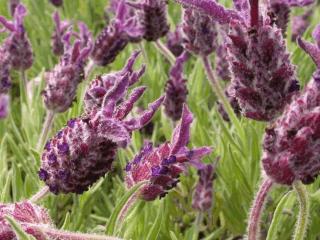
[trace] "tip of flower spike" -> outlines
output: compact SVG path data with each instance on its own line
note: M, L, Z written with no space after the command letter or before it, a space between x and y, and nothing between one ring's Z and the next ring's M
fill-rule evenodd
M134 53L132 54L127 62L127 63L123 71L133 71L133 67L137 59L141 52L142 51L134 51Z
M172 150L172 154L174 154L178 152L182 147L186 146L189 141L190 137L190 128L191 124L193 121L193 115L186 104L184 104L183 107L181 121L179 125L175 128L172 140L173 146Z
M314 44L308 42L304 40L299 36L297 39L297 42L300 47L308 54L310 55L310 56L313 60L319 69L320 67L320 49Z
M317 25L312 34L313 37L317 44L319 49L320 49L320 24L318 25Z

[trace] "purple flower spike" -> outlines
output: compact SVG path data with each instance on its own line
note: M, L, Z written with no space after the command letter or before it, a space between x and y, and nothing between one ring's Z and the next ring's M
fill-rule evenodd
M84 67L87 60L90 54L92 47L91 41L89 41L85 47L82 39L75 41L72 46L70 40L72 33L72 29L64 35L64 54L61 58L59 63L51 71L46 73L45 78L46 82L46 86L42 94L44 99L44 102L47 108L52 111L57 113L66 111L72 104L76 95L77 85L83 80L84 76Z
M14 18L13 22L7 20L2 16L0 16L0 22L10 33L10 34L3 44L10 55L12 67L17 70L27 70L32 66L33 62L33 54L30 42L28 38L24 28L23 23L24 18L27 13L26 9L21 3L15 8Z
M215 178L215 166L213 165L207 165L203 168L198 170L199 180L196 186L193 196L192 203L192 207L197 210L200 211L205 212L210 210L212 206L213 198L213 182Z
M1 94L0 92L0 119L6 118L8 114L9 110L9 96L5 94Z
M42 155L42 164L39 173L39 178L46 182L52 192L56 194L61 193L81 193L85 191L97 180L108 172L111 168L117 152L118 148L123 148L127 146L131 139L132 131L137 130L147 125L163 101L163 96L153 103L149 105L149 109L134 118L126 119L133 108L134 104L142 95L146 87L140 87L133 89L131 94L126 99L125 97L128 91L128 87L137 80L134 76L141 75L141 69L138 73L133 71L132 66L138 54L134 53L123 70L113 74L109 74L106 81L101 83L106 83L105 87L101 87L97 85L91 87L88 91L91 95L96 94L97 98L86 99L86 115L72 120L47 143Z
M23 230L27 233L31 235L37 240L44 240L48 237L35 226L40 225L50 227L52 226L52 222L46 210L27 201L18 203L12 204L0 204L0 239L5 240L12 240L17 239L17 237L10 225L5 218L5 216L10 216L21 225Z
M167 22L167 0L140 0L135 2L127 2L127 4L140 11L140 16L141 24L143 27L144 33L143 38L149 41L155 41L159 39L167 34L169 30L169 26Z
M230 65L228 61L226 60L228 56L228 50L226 42L225 44L225 40L227 37L228 27L224 25L225 26L220 26L219 31L219 41L218 46L216 52L215 60L216 64L216 74L221 80L226 81L230 81L231 79L231 74Z
M232 73L232 77L230 89L228 93L231 97L236 97L242 110L242 112L246 117L261 121L270 121L277 117L283 110L285 106L290 100L293 94L299 90L299 86L295 74L295 67L291 64L284 40L280 29L273 25L269 18L264 16L259 12L260 8L257 0L250 1L250 14L243 14L240 8L235 11L226 9L214 1L204 0L180 0L178 1L190 7L194 7L209 15L213 19L228 24L230 33L226 39L228 52L228 59Z
M276 122L273 126L267 129L265 134L263 147L264 151L262 162L265 171L270 178L274 181L281 184L291 185L296 180L300 180L306 184L312 183L318 175L320 171L320 153L319 149L320 135L319 120L320 122L320 72L318 69L314 74L312 79L305 88L303 92L292 101L283 114Z
M49 0L51 3L52 4L57 7L59 7L63 5L63 0Z
M184 172L188 163L199 163L201 158L211 153L211 149L207 147L197 148L190 151L186 146L189 141L190 136L189 129L193 118L191 113L185 104L183 111L181 122L174 131L173 139L169 142L164 143L158 147L154 148L150 143L146 144L132 162L128 163L126 170L127 173L126 180L127 187L129 188L142 181L148 181L147 185L143 187L140 193L141 198L146 201L150 201L154 200L158 197L164 197L170 189L174 188L179 181L179 175Z
M8 93L9 90L12 84L11 81L10 74L11 60L10 55L6 49L5 45L1 45L3 46L0 46L0 94L3 93Z
M182 26L180 25L178 25L175 30L174 32L169 32L167 35L167 46L170 51L177 57L181 55L183 53L184 49L182 43L183 45L183 39Z
M270 3L269 15L274 24L276 24L276 26L282 30L282 33L285 38L290 15L290 6L285 2L287 1L279 0L272 0Z
M16 8L21 2L21 0L9 0L8 3L8 5L11 16L14 16L14 13Z
M188 92L186 84L186 80L183 75L183 68L185 61L189 59L189 54L185 51L181 56L177 58L175 65L172 68L170 72L170 77L165 86L166 97L164 102L165 112L173 121L178 121L181 117L183 105L186 101Z
M197 55L206 56L212 53L216 49L217 45L217 26L215 21L214 21L208 16L197 10L190 8L185 8L183 16L183 41L185 49L186 49L192 53Z
M137 42L142 38L143 34L143 30L139 23L137 18L135 15L131 15L129 6L127 6L124 0L119 0L116 17L112 21L109 26L105 27L102 31L98 36L95 42L94 48L92 52L91 57L97 65L101 66L105 66L113 62L119 53L126 47L129 42Z
M316 28L313 33L313 37L316 42L316 44L313 44L305 41L299 37L298 38L297 40L300 47L307 53L308 53L313 60L319 69L320 67L320 33L319 35L320 29L320 23Z
M67 21L62 21L62 23L58 12L56 12L53 14L53 18L55 25L55 29L52 35L51 40L51 44L53 53L57 56L61 56L64 52L64 46L63 37L66 32L71 25L71 23Z
M135 84L141 77L145 71L145 66L141 67L141 69L137 71L133 71L133 66L137 59L140 53L135 51L129 59L126 65L121 71L109 73L101 76L91 82L85 94L84 102L85 106L85 110L87 113L100 108L103 100L105 96L109 89L113 87L116 82L123 78L128 78L129 86Z

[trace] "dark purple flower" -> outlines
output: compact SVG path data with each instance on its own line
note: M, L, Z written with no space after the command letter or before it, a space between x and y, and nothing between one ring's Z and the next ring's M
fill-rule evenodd
M63 0L49 0L51 3L52 4L57 7L59 7L63 5Z
M213 198L213 182L215 178L215 166L210 164L208 165L207 165L203 168L198 170L199 179L194 192L192 202L192 207L197 210L200 211L205 212L210 210L212 206Z
M143 29L139 24L136 16L131 16L129 11L130 7L125 4L124 0L119 0L118 8L117 9L117 13L115 17L112 21L109 26L105 27L102 31L98 36L95 42L91 57L97 65L101 66L105 66L113 62L117 56L127 45L131 41L135 42L140 40L143 34Z
M21 0L9 0L8 2L8 6L11 16L14 16L14 13L16 8L21 2Z
M141 67L141 69L137 71L133 71L133 67L136 61L136 60L140 53L135 51L129 59L126 65L121 71L113 72L99 76L91 82L85 94L84 102L85 108L85 112L89 113L93 110L100 109L105 95L114 85L120 79L125 78L129 78L129 86L135 84L141 77L145 71L145 66ZM144 87L134 89L132 97L135 98L140 97L143 93L145 89Z
M12 204L0 204L0 240L12 240L17 239L17 237L10 225L5 218L5 216L10 216L21 225L23 230L27 233L31 235L37 240L46 240L47 236L38 229L35 225L40 225L48 227L52 226L52 222L46 210L28 201L21 202Z
M169 26L167 22L167 0L139 0L134 2L127 2L127 4L139 10L139 16L140 22L143 28L143 38L149 41L155 41L166 35L169 31Z
M290 6L285 2L287 1L279 0L273 0L270 2L269 15L271 20L276 26L282 30L282 33L285 38L290 15Z
M300 180L306 184L313 183L320 170L320 153L319 149L320 135L320 69L320 38L319 34L320 26L319 24L313 35L318 44L312 44L298 39L300 45L314 60L318 68L314 74L312 79L301 93L295 97L289 106L287 106L282 116L270 127L266 131L263 144L264 152L262 161L265 172L271 179L277 183L291 185L293 181Z
M5 94L0 93L0 119L6 118L8 114L9 110L9 96Z
M11 81L10 73L11 61L10 55L8 51L6 51L6 49L5 44L0 46L0 94L4 93L8 93L9 89L10 89L12 84Z
M211 19L208 15L204 14L200 11L189 7L184 9L182 29L183 29L183 44L185 48L192 53L197 55L206 56L212 53L216 49L217 45L217 26L215 21Z
M183 43L183 39L182 26L180 25L178 25L175 30L176 31L170 32L167 35L167 46L170 51L177 57L181 55L182 54L184 50Z
M84 67L87 60L90 54L92 47L90 39L85 46L85 39L80 39L75 41L73 45L71 43L71 37L73 33L70 31L64 35L64 41L65 47L64 54L61 58L59 63L51 71L46 73L45 78L46 82L46 86L43 92L44 103L48 109L54 112L63 112L67 110L72 104L76 95L77 85L83 80L84 76Z
M186 165L188 163L194 164L198 166L201 165L200 160L203 157L211 153L211 148L207 147L202 147L189 150L187 147L190 137L190 126L193 120L192 114L189 110L185 104L180 124L175 128L171 142L167 142L155 148L149 143L145 144L141 151L129 165L126 177L126 183L129 188L142 181L149 181L142 189L140 193L141 198L146 201L150 201L154 200L158 197L163 197L170 189L174 188L179 180L179 175L185 171ZM194 153L191 156L190 152Z
M178 121L181 117L183 106L186 102L188 92L186 83L187 81L183 75L183 68L185 61L189 59L189 54L185 51L181 56L177 58L175 65L171 68L170 77L166 84L165 89L166 97L164 102L165 112L173 121Z
M24 18L27 13L26 9L21 3L15 8L14 18L13 22L7 20L2 16L0 16L0 22L10 33L9 35L3 44L6 49L10 55L11 64L13 69L20 70L27 70L32 66L33 62L33 54L30 42L25 30L23 23Z
M72 125L70 122L49 141L50 148L45 148L42 155L42 164L39 173L39 177L46 182L52 192L56 194L73 192L76 193L81 193L109 171L115 158L118 148L123 148L127 146L130 141L132 132L139 129L148 124L154 114L160 106L165 97L162 97L150 104L147 110L143 112L138 116L129 119L125 119L132 109L135 102L141 97L144 87L139 87L133 90L129 96L125 98L130 83L130 79L127 73L126 77L118 77L110 88L105 92L102 104L99 108L93 108L93 110L82 116L72 120ZM57 163L53 165L50 163L53 153L57 158ZM63 170L63 177L60 176Z
M55 24L55 29L51 37L51 44L53 53L57 56L59 56L63 54L64 52L64 46L63 37L64 35L67 31L71 24L69 21L61 21L58 11L53 14L53 20Z
M313 14L313 10L312 8L308 10L303 14L298 16L294 16L292 20L292 33L291 40L295 42L298 37L303 35L309 26L311 22L311 17Z
M272 24L269 17L262 16L259 11L259 5L257 0L250 1L250 7L236 8L236 10L230 10L225 8L214 1L208 0L177 0L177 1L206 13L213 19L218 22L229 25L230 32L226 40L228 51L228 60L230 64L232 73L231 87L229 92L230 96L237 98L243 113L246 117L262 121L270 121L277 117L283 110L285 106L290 100L293 94L299 90L298 84L295 73L295 67L291 64L284 40L280 29ZM293 4L303 4L303 2L296 2Z

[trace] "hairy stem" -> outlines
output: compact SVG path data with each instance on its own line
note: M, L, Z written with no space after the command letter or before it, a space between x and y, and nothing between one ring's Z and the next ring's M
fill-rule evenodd
M162 54L171 64L172 66L175 63L176 59L175 57L169 49L159 40L158 39L155 43L156 48L162 53Z
M300 181L296 181L293 183L293 187L297 194L300 206L300 209L298 219L296 224L295 231L293 239L296 240L301 240L305 239L308 224L310 207L310 203L308 193L304 184Z
M20 73L20 77L21 81L20 84L21 84L20 88L21 88L20 92L22 95L22 99L26 102L27 106L29 101L28 98L29 100L28 93L27 85L28 83L26 73L24 70L21 70Z
M239 132L239 133L244 139L244 133L242 128L238 120L236 115L233 110L232 106L230 104L229 100L228 100L220 83L215 76L208 56L203 56L202 59L207 76L214 92L217 96L219 100L222 104L228 115L231 121L235 126Z
M256 240L260 239L260 220L264 206L264 205L267 195L273 184L272 179L271 181L268 177L262 181L262 182L256 196L249 216L248 227L248 240Z
M44 187L29 199L31 202L36 203L38 202L42 199L48 195L49 191L49 187L46 186Z
M52 126L55 114L55 113L51 111L47 111L46 117L42 130L39 140L37 144L37 150L40 150L43 146L46 140L47 140L48 134Z

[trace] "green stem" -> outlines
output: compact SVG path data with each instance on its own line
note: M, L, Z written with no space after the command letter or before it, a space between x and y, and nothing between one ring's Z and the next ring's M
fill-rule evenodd
M49 187L46 186L44 187L29 199L31 202L36 203L38 202L49 194L50 190L49 192Z
M295 231L293 239L296 240L301 240L305 239L309 219L310 203L308 193L304 184L300 181L296 181L293 183L293 187L297 194L300 206L300 209L298 219L296 224Z
M37 144L37 150L40 150L43 146L45 142L46 141L50 130L52 126L55 114L55 113L51 111L47 111L46 117L42 130L39 140Z
M20 92L22 96L22 100L26 102L27 106L29 105L29 101L28 98L29 100L27 85L28 83L26 73L24 70L21 70L20 73L20 80L21 80L20 84L21 84L20 88L21 88Z
M192 240L195 240L199 239L199 236L201 224L203 220L203 214L200 210L197 214L196 218L195 223L194 229L193 236Z
M160 51L165 58L167 58L167 60L172 64L170 65L174 65L174 64L176 60L176 59L172 52L159 40L158 39L155 43L156 48Z
M202 59L207 76L210 83L214 92L222 104L228 115L231 121L235 126L238 132L241 136L241 139L245 139L245 135L243 130L237 117L233 110L232 106L230 104L229 100L228 100L220 83L216 78L213 71L210 61L208 56L203 56Z

